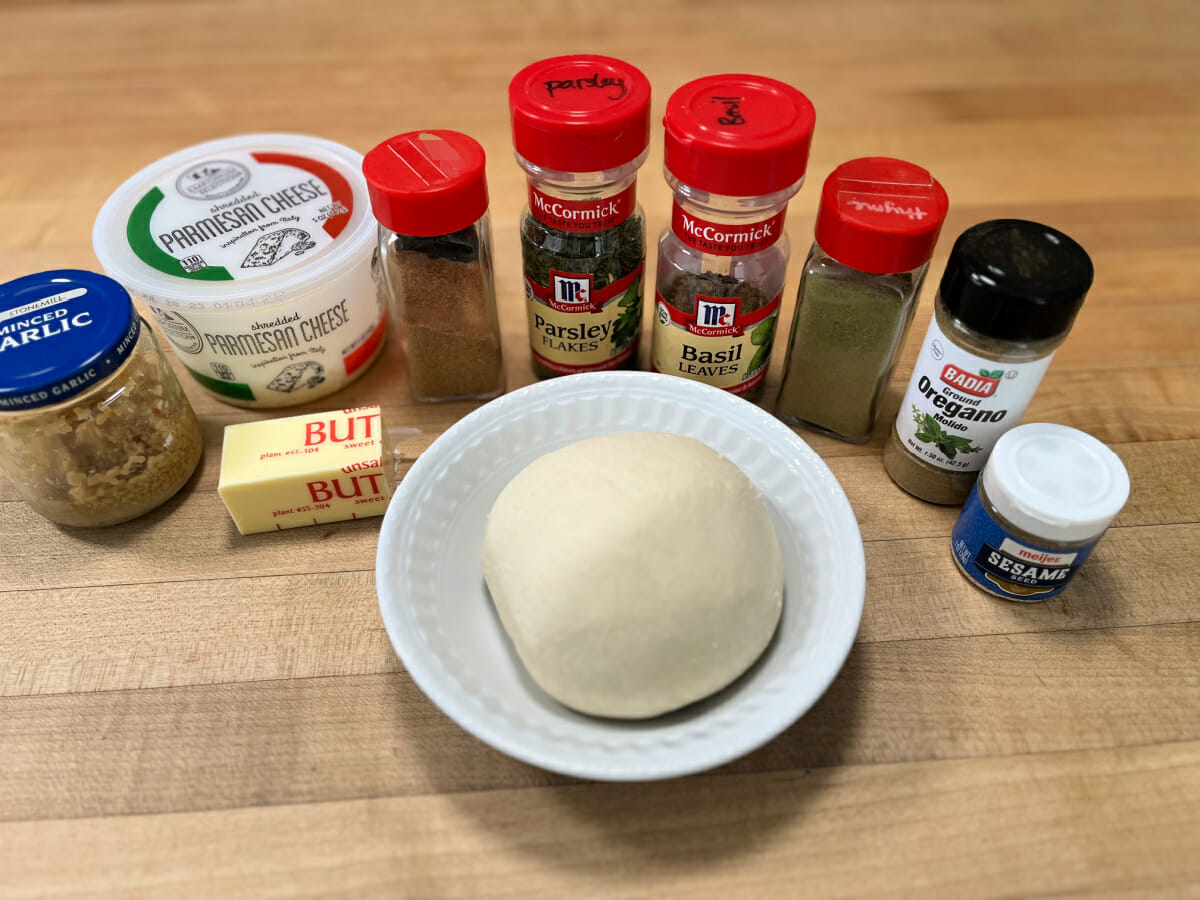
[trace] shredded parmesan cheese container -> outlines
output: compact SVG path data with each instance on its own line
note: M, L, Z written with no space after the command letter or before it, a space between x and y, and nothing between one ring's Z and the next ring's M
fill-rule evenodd
M344 146L318 138L288 134L259 134L226 138L190 147L156 162L130 178L106 201L95 223L92 243L105 271L128 289L176 350L191 376L218 399L242 407L276 408L314 401L342 388L361 375L380 352L386 333L385 308L375 247L375 224L361 171L361 155Z

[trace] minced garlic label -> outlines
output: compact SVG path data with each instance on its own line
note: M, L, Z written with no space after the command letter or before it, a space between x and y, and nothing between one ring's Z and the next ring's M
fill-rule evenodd
M231 425L225 428L219 491L241 534L247 534L383 514L393 490L392 458L378 405L309 415Z

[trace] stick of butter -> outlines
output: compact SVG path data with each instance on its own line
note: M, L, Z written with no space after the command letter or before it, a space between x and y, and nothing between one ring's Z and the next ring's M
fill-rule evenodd
M394 463L378 405L314 414L230 425L225 428L218 492L242 535L383 514L394 489Z

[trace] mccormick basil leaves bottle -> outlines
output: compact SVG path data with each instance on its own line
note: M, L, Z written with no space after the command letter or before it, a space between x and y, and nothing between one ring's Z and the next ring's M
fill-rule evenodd
M805 95L783 82L751 75L718 75L695 80L678 89L669 99L665 119L665 176L675 195L672 222L659 241L656 308L653 330L653 369L705 382L753 400L761 396L777 322L790 248L783 228L787 204L803 183L815 119L813 106Z
M989 220L966 230L955 242L940 284L933 317L883 457L886 471L901 488L926 501L945 504L964 503L997 440L1020 422L1059 345L1065 340L1093 279L1093 263L1081 246L1060 231L1027 220Z
M642 282L645 252L644 219L636 200L636 176L647 155L650 119L650 83L638 69L617 59L589 54L546 59L526 67L510 82L509 95L515 153L529 180L529 204L520 221L529 330L534 370L539 377L621 368L635 368L641 321Z

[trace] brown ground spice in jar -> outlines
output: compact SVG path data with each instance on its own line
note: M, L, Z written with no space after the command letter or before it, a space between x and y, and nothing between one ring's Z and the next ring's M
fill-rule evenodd
M494 303L488 301L489 286L482 276L479 262L461 262L446 258L436 258L418 250L401 250L388 255L389 280L403 305L404 340L412 389L420 397L480 396L497 393L503 388L502 356Z

